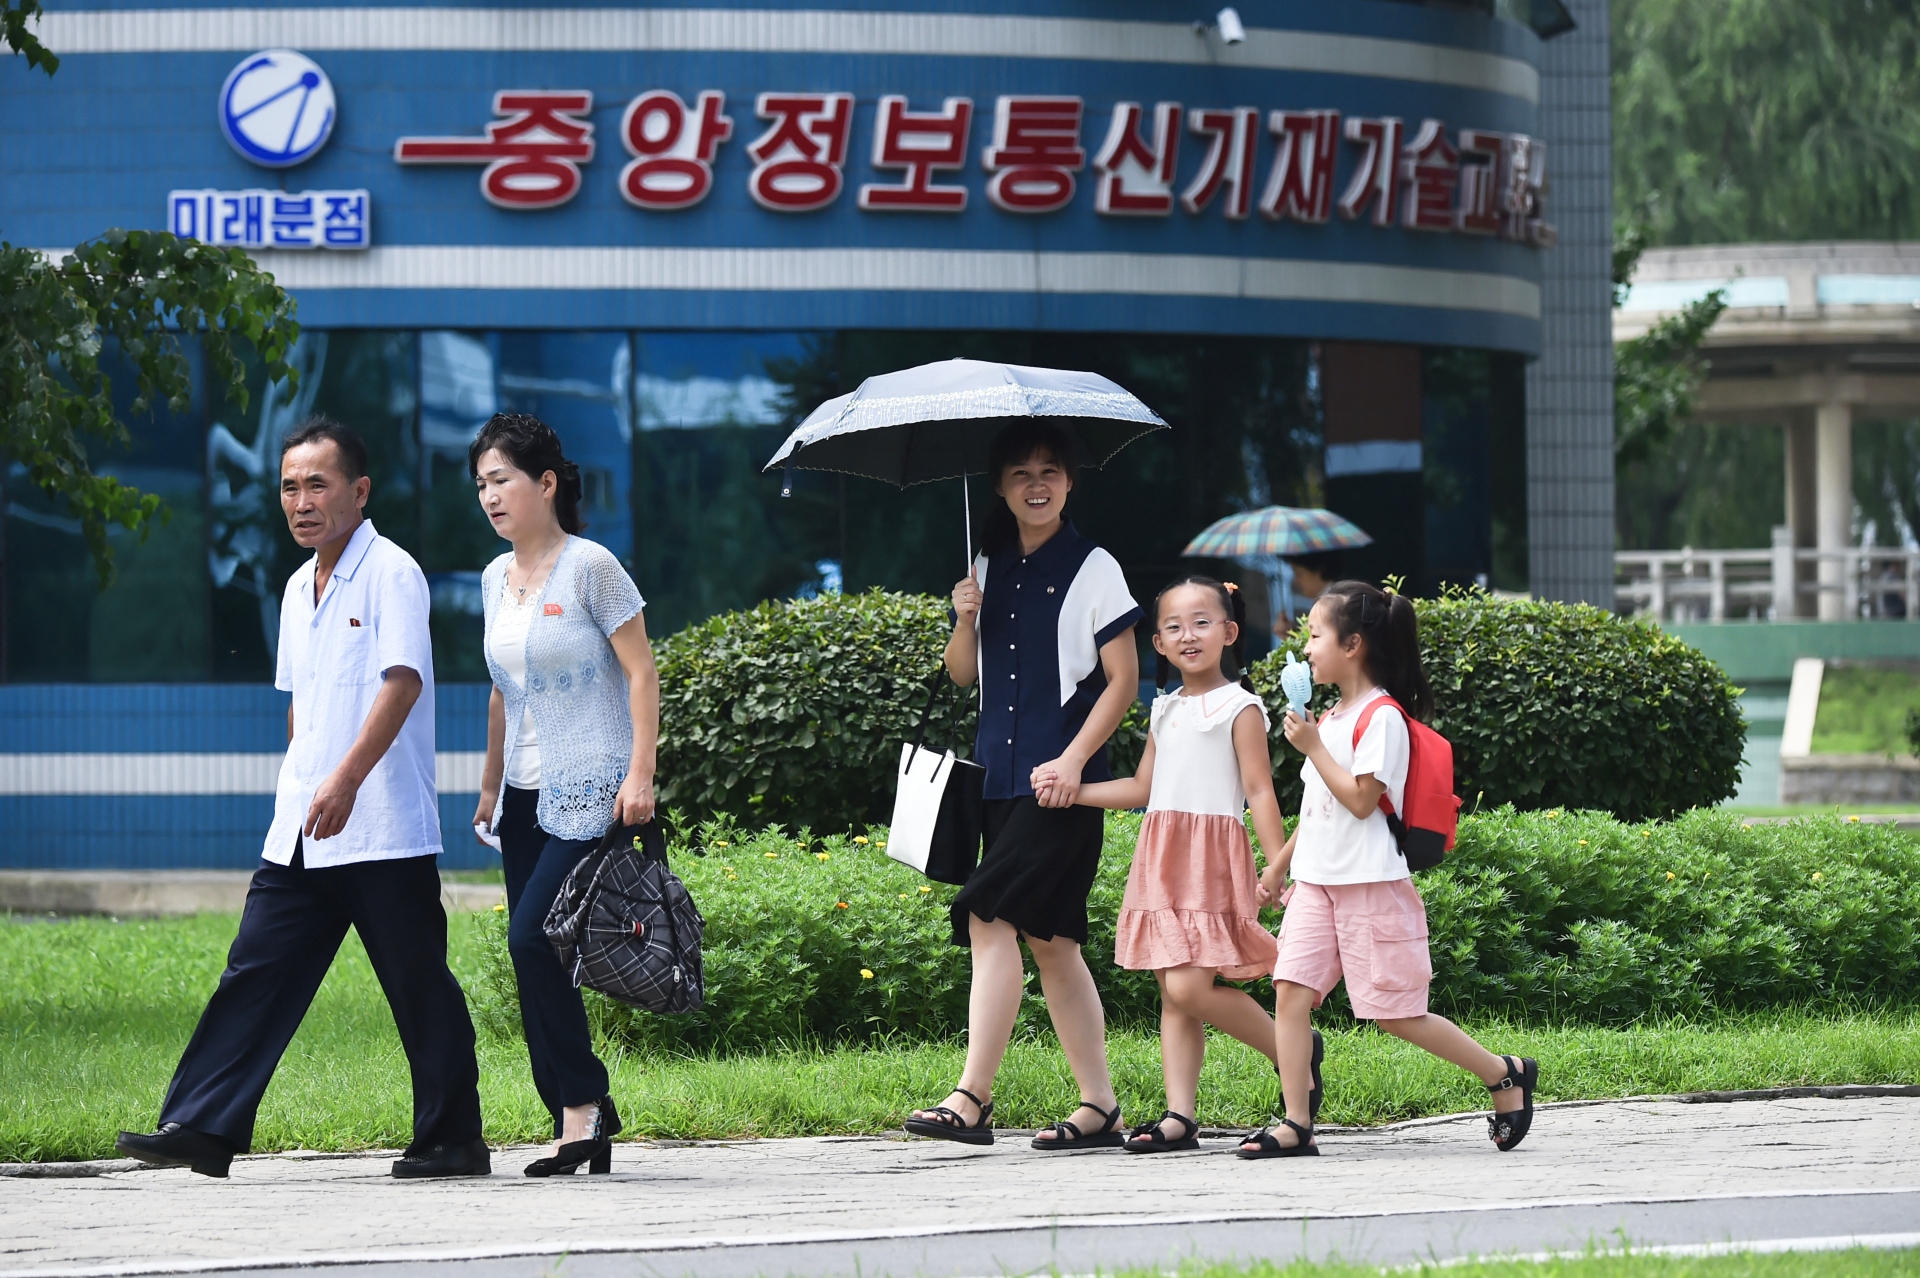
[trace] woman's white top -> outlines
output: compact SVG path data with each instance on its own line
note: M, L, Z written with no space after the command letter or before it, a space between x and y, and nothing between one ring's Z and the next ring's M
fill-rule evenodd
M1155 752L1148 811L1175 811L1241 818L1247 801L1233 739L1233 723L1248 706L1259 708L1263 735L1269 722L1263 700L1234 682L1197 696L1171 691L1155 698L1149 724Z
M631 756L633 733L627 681L608 637L643 610L644 602L630 575L607 549L581 536L569 536L532 608L524 643L517 646L525 663L524 677L512 676L496 657L497 640L484 645L491 677L504 698L508 725L530 714L538 731L540 762L538 823L548 834L565 839L597 839L607 830ZM482 570L482 594L489 637L504 618L504 575L512 554L508 551ZM506 776L516 775L516 739L510 733L504 762Z
M1396 845L1385 816L1377 807L1364 818L1357 818L1334 797L1310 759L1300 769L1305 792L1290 873L1295 880L1322 885L1386 882L1410 878L1408 864ZM1396 812L1403 810L1405 782L1410 754L1408 729L1400 712L1391 706L1377 709L1356 749L1352 734L1360 712L1370 702L1388 694L1377 686L1351 706L1341 703L1319 721L1321 739L1334 762L1356 777L1371 775L1383 783Z
M526 641L539 596L522 603L503 579L501 598L493 626L486 636L487 653L517 684L526 684ZM508 767L504 780L506 784L522 790L538 790L540 786L540 754L537 728L530 708L523 708L516 732L512 724L507 728L512 738L504 744Z

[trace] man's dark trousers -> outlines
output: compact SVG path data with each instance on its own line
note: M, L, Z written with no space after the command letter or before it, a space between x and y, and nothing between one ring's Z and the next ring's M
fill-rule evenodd
M240 1153L249 1149L258 1105L278 1063L309 1007L350 925L357 931L388 1000L411 1069L414 1104L413 1142L407 1153L472 1142L482 1136L475 1034L462 991L446 964L447 925L434 855L308 869L298 848L290 866L263 861L254 874L226 969L176 1069L160 1118L227 1141Z

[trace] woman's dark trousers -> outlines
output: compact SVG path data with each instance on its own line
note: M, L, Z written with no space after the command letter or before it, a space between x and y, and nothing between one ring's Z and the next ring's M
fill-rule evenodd
M537 823L538 792L506 786L499 826L509 911L509 948L517 979L523 1028L537 1092L554 1116L556 1140L562 1135L563 1107L591 1105L609 1093L609 1080L605 1067L594 1054L582 997L544 933L543 923L568 874L597 841L552 838Z

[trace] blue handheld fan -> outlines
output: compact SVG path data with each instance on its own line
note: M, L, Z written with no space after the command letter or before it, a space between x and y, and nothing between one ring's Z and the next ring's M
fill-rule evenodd
M1295 714L1304 718L1312 695L1312 680L1310 664L1299 661L1294 653L1288 651L1286 664L1281 673L1281 688L1289 703L1289 709Z

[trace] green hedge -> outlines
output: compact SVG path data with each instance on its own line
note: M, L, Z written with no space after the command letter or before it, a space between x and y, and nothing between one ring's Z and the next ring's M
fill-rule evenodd
M1717 803L1734 791L1745 735L1735 690L1713 662L1662 631L1585 606L1507 601L1472 592L1417 602L1425 661L1436 692L1436 725L1456 746L1456 790L1472 808L1590 808L1642 820ZM945 600L878 591L770 604L719 617L666 638L658 647L663 693L659 776L663 801L673 811L752 824L841 832L888 819L898 756L949 632ZM1298 634L1251 672L1271 708L1276 777L1284 810L1298 811L1300 758L1280 735L1279 665L1303 642ZM972 695L943 685L928 740L968 756L975 728ZM1131 773L1145 741L1146 710L1133 707L1110 747L1117 774ZM1324 708L1334 693L1321 688L1316 704Z
M1598 809L1632 821L1718 804L1735 793L1746 732L1737 692L1721 669L1703 654L1651 625L1623 619L1588 605L1499 600L1481 591L1416 601L1423 660L1436 698L1433 725L1455 749L1456 790L1468 808ZM1301 755L1286 744L1280 730L1285 703L1277 684L1287 651L1301 652L1305 635L1299 634L1253 667L1252 678L1271 708L1274 767L1284 810L1297 811ZM1321 687L1314 706L1324 709L1338 694Z
M745 612L724 614L670 636L656 646L663 694L658 769L661 801L670 810L760 824L842 831L889 817L903 735L910 730L949 633L947 605L937 598L875 590L855 595L830 594L808 601L768 602ZM976 714L972 697L943 682L928 733L929 742L970 754Z
M1641 1018L1817 1005L1920 1002L1920 846L1891 828L1827 818L1752 828L1725 814L1698 811L1673 822L1625 824L1603 814L1505 810L1468 818L1447 864L1416 881L1428 904L1435 969L1433 1008L1453 1016L1505 1015L1521 1021L1620 1024ZM708 825L681 847L674 862L706 917L707 1006L688 1017L649 1016L593 999L603 1031L638 1048L679 1051L750 1051L777 1043L946 1038L965 1027L968 974L967 952L950 945L946 907L953 893L890 861L875 843ZM1113 967L1114 927L1139 818L1116 813L1108 818L1105 855L1089 908L1094 928L1086 951L1114 1025L1158 1024L1152 977ZM518 1032L502 917L488 977L471 991L482 1022L501 1032ZM1030 1028L1046 1024L1036 1002L1023 1016ZM1344 994L1336 994L1329 1011L1344 1015Z

